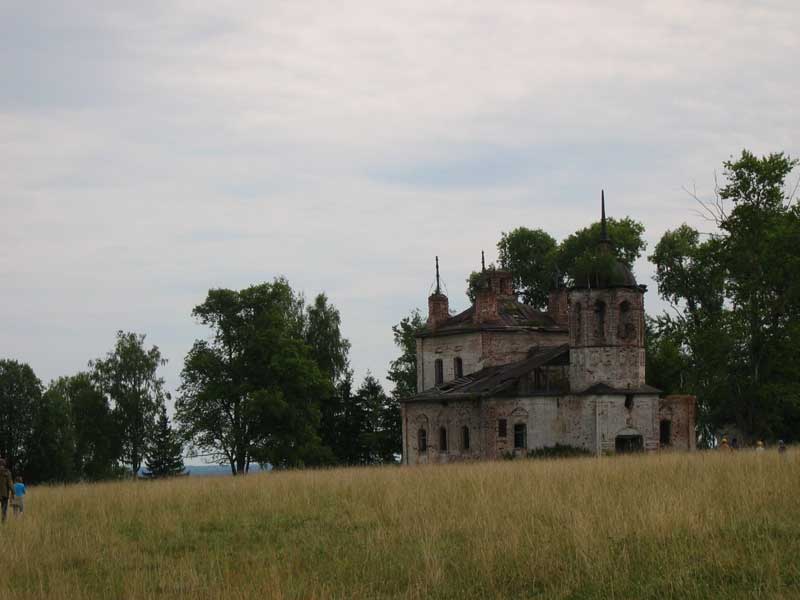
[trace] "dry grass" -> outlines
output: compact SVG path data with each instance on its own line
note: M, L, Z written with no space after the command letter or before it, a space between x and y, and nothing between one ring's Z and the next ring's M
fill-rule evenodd
M597 459L504 462L434 467L350 469L263 474L242 478L188 478L166 482L116 483L31 489L24 520L9 522L0 532L0 598L198 598L633 598L800 598L800 453L731 454L705 453Z

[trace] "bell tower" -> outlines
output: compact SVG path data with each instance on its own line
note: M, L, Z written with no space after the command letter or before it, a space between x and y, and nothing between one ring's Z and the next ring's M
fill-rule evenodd
M644 317L644 293L647 287L638 285L628 266L613 257L613 245L608 235L603 194L601 191L601 231L597 255L597 265L585 274L585 281L577 281L569 293L570 299L569 329L570 335L570 386L573 392L580 392L597 383L603 383L616 389L636 389L645 384Z

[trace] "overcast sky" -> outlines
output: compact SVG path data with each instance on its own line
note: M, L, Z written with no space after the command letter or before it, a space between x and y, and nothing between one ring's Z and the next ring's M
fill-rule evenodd
M705 228L683 186L709 194L722 161L746 147L758 153L782 150L800 156L799 80L800 12L797 1L656 2L320 1L204 3L197 1L0 1L0 356L28 362L43 381L77 371L112 347L116 329L141 332L170 359L164 373L171 391L177 387L183 358L195 338L207 334L189 315L211 287L241 288L283 275L309 298L323 290L341 311L344 334L352 341L352 364L359 379L369 370L382 377L395 354L390 327L416 306L425 309L437 253L453 308L466 308L465 279L479 265L481 248L494 261L499 234L518 226L542 227L559 239L598 218L600 189L605 187L608 214L643 221L650 249L664 231L685 221ZM645 260L636 264L637 279L651 287L647 300L651 313L660 306Z

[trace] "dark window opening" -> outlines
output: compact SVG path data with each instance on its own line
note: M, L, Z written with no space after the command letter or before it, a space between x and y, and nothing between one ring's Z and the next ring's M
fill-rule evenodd
M470 450L470 431L468 426L462 426L462 449L466 450Z
M427 452L427 433L425 429L420 429L418 432L418 452Z
M671 420L660 420L660 445L663 447L671 445Z
M635 334L635 328L632 321L631 304L627 301L623 301L619 307L619 316L618 337L623 340L629 340L634 338Z
M499 419L498 422L498 437L503 438L507 437L507 420L505 419Z
M444 380L443 375L444 377L443 370L443 361L440 359L435 359L435 385L441 385Z
M579 343L581 337L582 319L582 315L581 304L577 303L574 308L575 314L575 341Z
M595 336L602 339L605 337L605 324L606 306L604 302L598 300L595 304Z
M633 408L634 398L633 394L626 394L625 399L625 407L627 410L631 410Z
M454 361L454 377L459 378L463 377L463 360L459 357L455 357L453 363Z
M439 452L447 452L448 448L447 443L447 431L445 427L441 427L439 431Z
M522 423L518 423L514 425L514 449L523 449L527 447L526 425Z

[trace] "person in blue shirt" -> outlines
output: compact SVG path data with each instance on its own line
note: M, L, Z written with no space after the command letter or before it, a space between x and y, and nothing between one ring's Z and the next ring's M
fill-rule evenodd
M14 484L14 497L12 501L13 515L18 518L21 517L24 511L24 498L26 494L26 488L24 483L22 477L18 476Z

